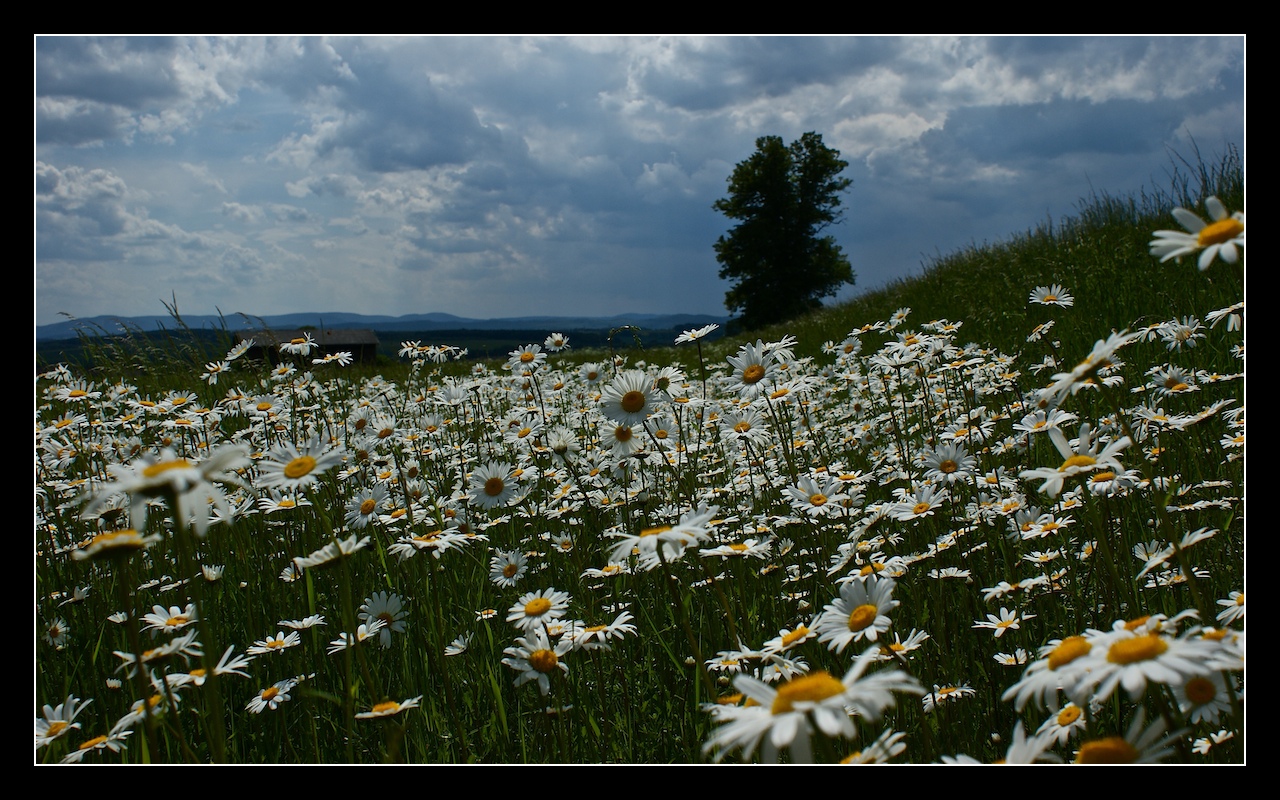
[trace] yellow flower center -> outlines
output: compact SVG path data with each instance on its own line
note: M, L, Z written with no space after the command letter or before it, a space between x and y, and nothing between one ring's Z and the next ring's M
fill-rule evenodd
M400 707L399 702L391 701L379 703L374 705L371 710L373 714L392 714L398 711Z
M1218 244L1223 244L1238 236L1244 232L1244 224L1237 220L1230 218L1212 223L1202 228L1197 237L1199 246L1203 247Z
M497 497L501 495L505 488L505 483L502 478L496 477L490 477L485 483L483 488L486 495L493 497Z
M623 395L620 404L624 411L632 414L637 413L645 407L646 401L645 395L641 391L632 390Z
M615 439L619 442L628 442L632 437L632 429L626 425L616 426L614 433Z
M270 701L279 695L279 689L273 686L263 691L261 697L262 701Z
M536 357L534 353L529 351L521 352L519 359L521 363L528 363L534 361Z
M359 513L366 516L373 513L376 507L376 500L373 498L364 499L359 507Z
M1107 660L1112 663L1121 664L1129 664L1153 659L1165 652L1168 648L1167 642L1157 634L1147 634L1117 641L1108 648Z
M828 502L828 498L824 495L820 493L817 493L810 496L809 499L810 503L814 506L821 506Z
M810 632L806 626L802 625L794 631L783 636L781 642L782 646L786 648L808 636Z
M1069 705L1063 709L1056 717L1056 721L1059 726L1064 727L1070 725L1080 718L1083 712L1080 707L1073 705Z
M1090 480L1095 483L1101 483L1113 480L1116 476L1114 472L1110 471L1106 471L1095 474Z
M389 437L394 433L394 429L391 427L384 427L378 431L377 436L380 439L385 439Z
M68 723L64 721L55 721L50 723L47 729L46 734L47 737L54 737L59 735L68 727Z
M921 502L912 507L912 514L918 515L922 514L930 510L931 506L930 503L925 502Z
M105 742L106 742L108 737L105 735L100 735L89 740L81 744L78 748L80 751L87 750Z
M524 611L527 616L534 617L543 615L550 610L552 606L552 602L548 599L544 597L538 597L528 602L524 607Z
M1058 300L1058 296L1053 294L1046 294L1043 298L1043 302L1049 303L1051 302L1055 302Z
M282 639L274 639L266 641L266 647L270 649L274 649L281 648L285 646L285 641Z
M508 564L503 567L501 574L506 578L511 578L515 576L518 571L518 565L514 564Z
M1092 466L1096 464L1096 459L1086 455L1081 455L1077 454L1067 458L1059 469L1060 472L1066 471L1071 468L1084 467Z
M528 427L523 427L517 432L517 437L522 439L527 437L532 433L532 429Z
M1185 686L1185 692L1188 699L1196 706L1202 706L1212 701L1217 695L1217 687L1210 679L1200 676L1189 679Z
M846 690L845 685L825 671L819 670L810 674L796 678L780 686L771 707L771 713L776 715L793 711L795 702L819 702L827 698L841 694Z
M190 468L191 464L185 459L180 458L170 461L162 462L150 465L143 469L142 475L147 478L153 478L158 476L169 470Z
M751 364L744 369L742 377L742 382L746 384L754 384L763 379L765 375L765 371L764 367L758 364Z
M256 404L255 409L260 412L265 412L272 408L272 403L264 401Z
M939 466L939 471L945 474L950 474L956 472L959 466L957 462L950 459L948 459L941 462Z
M727 546L731 549L736 552L746 552L749 548L747 544L741 543L732 543Z
M1049 669L1055 670L1089 653L1092 647L1091 643L1082 636L1071 636L1061 641L1048 656Z
M554 651L549 649L541 649L531 653L528 659L530 666L535 670L541 673L549 673L558 666L558 657Z
M310 473L316 467L316 461L312 456L304 455L293 459L284 467L283 474L287 478L296 480Z
M165 625L167 627L181 626L186 624L190 621L185 615L178 615L170 617L166 620Z
M848 620L848 629L852 632L856 632L861 631L873 624L878 614L877 606L869 604L864 604L855 608L850 614Z
M1116 764L1133 763L1139 752L1122 737L1114 736L1087 742L1082 745L1077 755L1076 763L1085 764Z

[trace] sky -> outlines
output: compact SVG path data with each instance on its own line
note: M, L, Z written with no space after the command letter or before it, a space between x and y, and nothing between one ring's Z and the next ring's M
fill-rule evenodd
M174 297L183 314L265 315L311 311L396 315L443 312L469 317L727 312L712 245L732 224L714 208L736 163L750 157L761 135L793 140L814 130L848 162L843 222L831 229L858 278L837 300L919 273L933 258L973 243L994 242L1073 213L1091 192L1125 195L1146 186L1167 188L1174 161L1200 150L1210 162L1232 145L1244 149L1244 37L691 37L131 38L35 37L35 304L37 325L73 317L161 315Z

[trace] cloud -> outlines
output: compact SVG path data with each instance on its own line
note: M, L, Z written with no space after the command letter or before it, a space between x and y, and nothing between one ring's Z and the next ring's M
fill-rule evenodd
M1211 152L1243 139L1243 41L1241 37L36 37L37 317L47 322L50 307L83 315L156 305L137 285L187 291L202 302L261 314L331 306L336 296L356 312L387 313L444 309L479 317L529 312L721 311L724 291L710 246L728 225L712 208L736 162L751 155L757 136L818 132L850 162L847 223L832 229L867 287L916 268L920 254L1010 233L1071 208L1090 189L1126 193L1161 175L1169 153L1192 138Z

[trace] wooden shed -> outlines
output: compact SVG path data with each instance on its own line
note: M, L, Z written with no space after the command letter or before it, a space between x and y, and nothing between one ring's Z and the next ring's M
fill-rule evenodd
M276 363L281 360L280 345L304 338L309 334L316 345L308 358L313 359L339 352L351 352L354 361L361 363L373 363L376 359L379 340L373 329L281 329L277 330L238 330L234 334L236 344L252 339L255 344L245 353L246 357Z

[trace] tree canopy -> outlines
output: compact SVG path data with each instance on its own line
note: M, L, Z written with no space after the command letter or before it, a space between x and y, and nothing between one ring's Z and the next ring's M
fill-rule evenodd
M820 306L822 297L834 295L841 285L855 281L852 267L833 237L820 235L824 229L840 220L840 195L853 181L839 175L849 164L839 158L839 151L824 145L820 134L809 132L788 146L777 135L757 138L755 154L738 164L728 180L730 195L715 202L714 208L739 223L715 242L720 277L736 283L726 294L726 308L737 314L740 325L749 330L792 318Z

